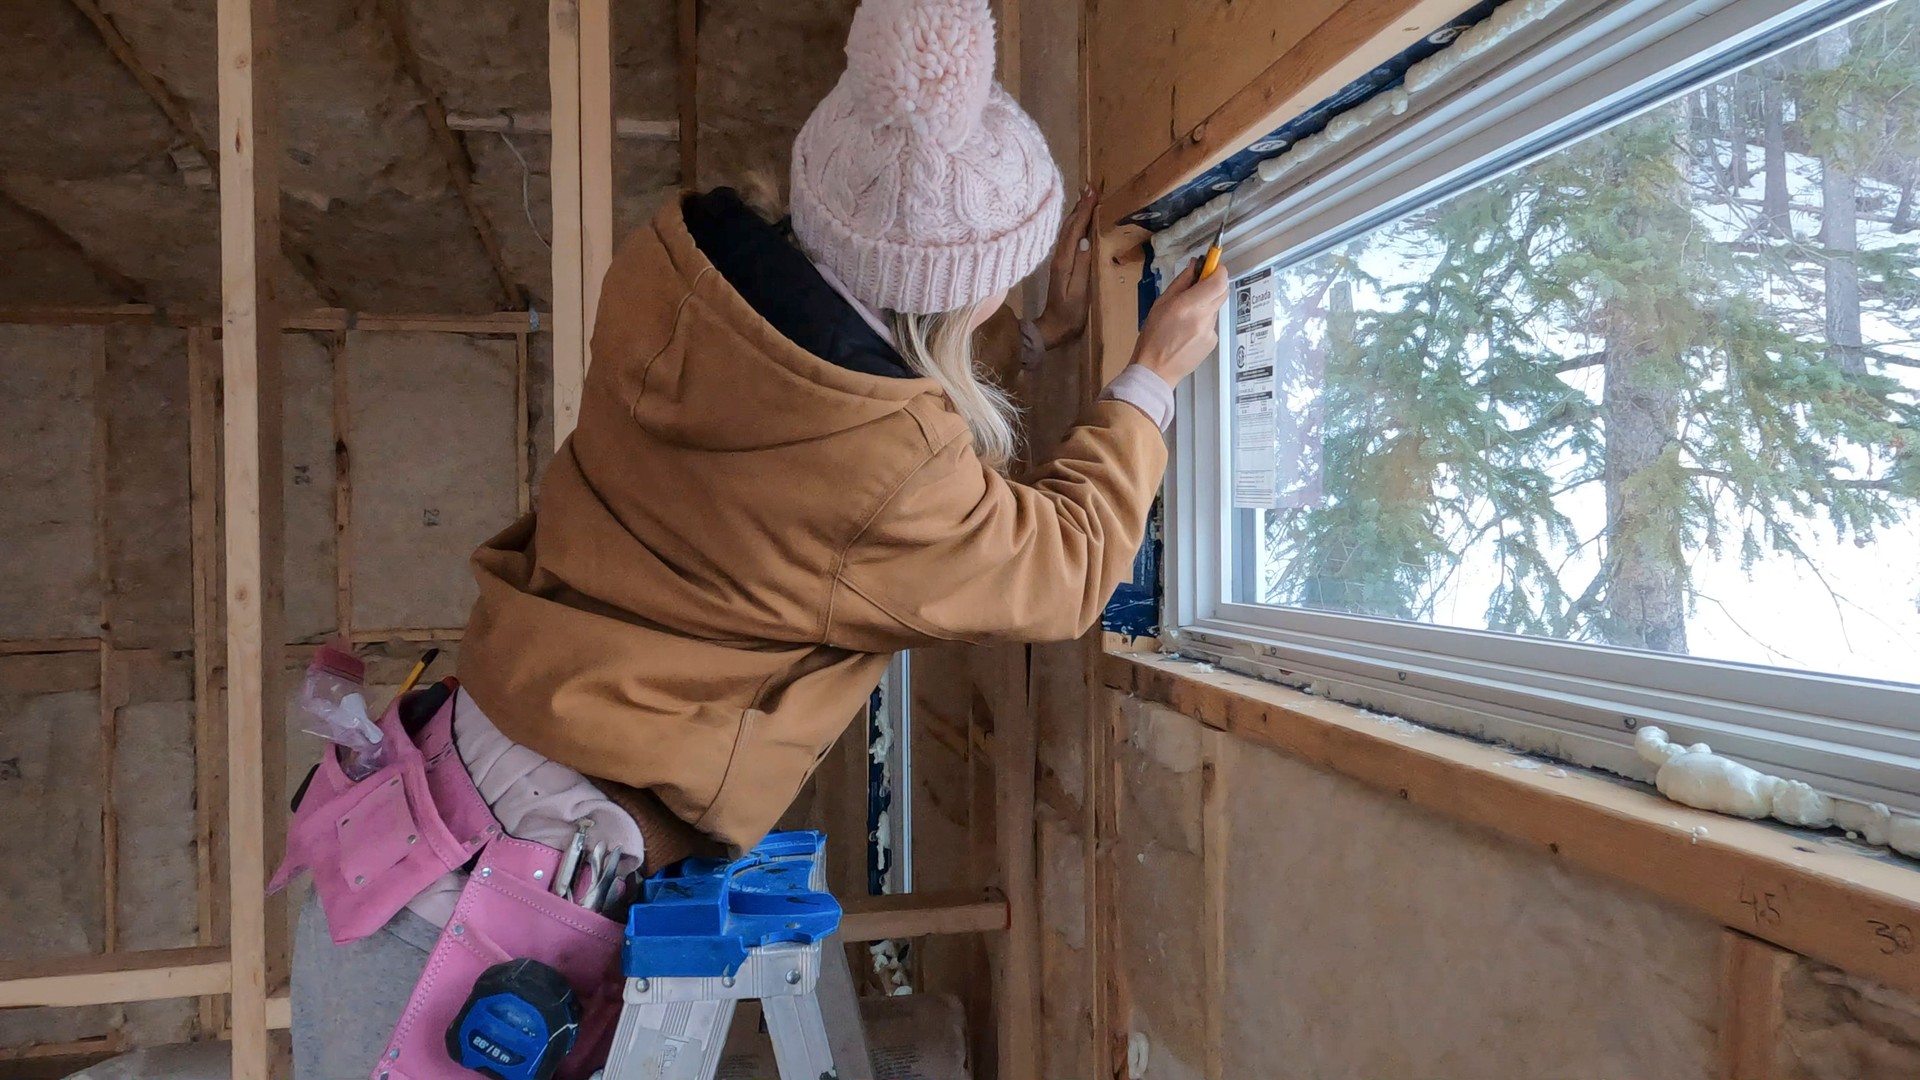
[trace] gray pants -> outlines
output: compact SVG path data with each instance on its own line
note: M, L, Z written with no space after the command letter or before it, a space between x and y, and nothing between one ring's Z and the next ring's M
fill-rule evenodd
M404 908L385 927L364 939L345 945L333 944L317 896L310 893L299 914L293 948L291 995L292 1044L295 1080L366 1080L386 1045L440 934L439 928Z

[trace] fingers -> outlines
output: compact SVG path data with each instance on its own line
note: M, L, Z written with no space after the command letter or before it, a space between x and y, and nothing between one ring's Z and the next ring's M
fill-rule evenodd
M1082 188L1082 192L1072 211L1062 223L1060 233L1060 246L1065 247L1072 242L1091 235L1091 226L1098 201L1097 194L1090 184Z

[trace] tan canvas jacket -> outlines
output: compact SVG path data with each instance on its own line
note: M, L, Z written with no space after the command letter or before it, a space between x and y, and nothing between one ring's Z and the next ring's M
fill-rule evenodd
M1099 402L1023 483L1006 480L977 459L966 427L931 380L877 377L837 367L796 347L757 314L697 249L675 203L626 243L606 277L578 426L545 474L536 511L481 548L472 560L481 591L462 643L460 680L508 737L593 777L629 786L707 838L746 848L767 833L872 690L893 651L934 642L1067 639L1087 631L1128 569L1166 462L1158 427L1128 404Z

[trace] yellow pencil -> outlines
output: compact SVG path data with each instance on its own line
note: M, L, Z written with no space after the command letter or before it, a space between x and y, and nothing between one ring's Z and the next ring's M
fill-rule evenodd
M425 651L410 671L392 700L396 702L412 689L413 689L428 667L438 655L439 650L435 647ZM392 701L387 708L392 709ZM385 715L385 709L381 715Z

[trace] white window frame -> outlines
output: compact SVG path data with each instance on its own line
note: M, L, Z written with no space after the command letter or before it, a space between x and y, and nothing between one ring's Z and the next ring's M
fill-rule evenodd
M1648 780L1651 773L1631 750L1635 729L1657 723L1679 741L1701 741L1758 769L1801 780L1834 795L1920 814L1920 689L1885 682L1296 608L1237 603L1231 600L1230 426L1217 355L1179 394L1168 496L1166 622L1181 653L1517 748ZM1427 205L1544 156L1607 124L1642 112L1891 0L1567 0L1561 7L1463 67L1397 115L1327 156L1292 183L1269 185L1238 205L1226 235L1226 262L1238 272L1297 263ZM1223 313L1222 342L1231 341L1230 314Z

